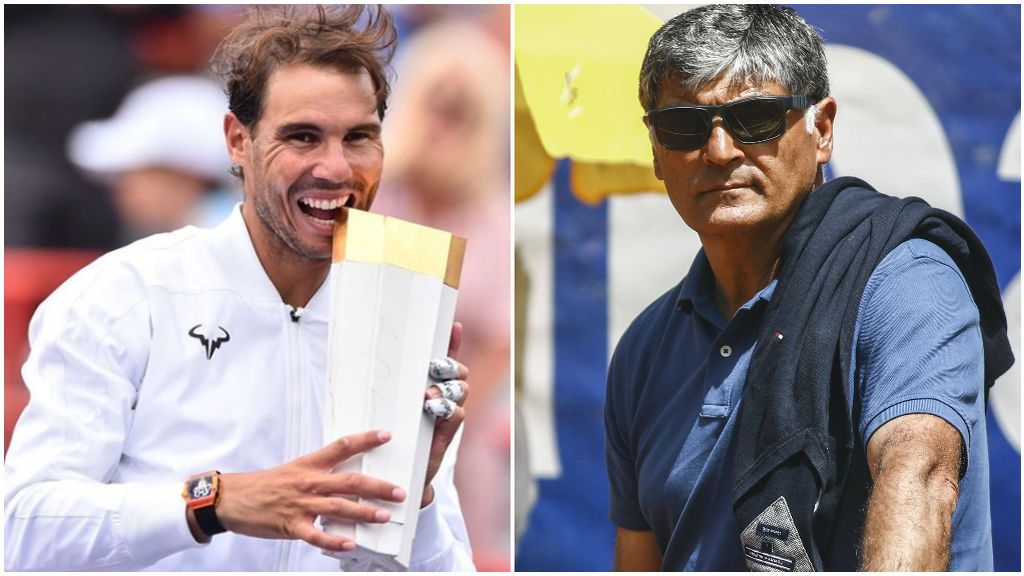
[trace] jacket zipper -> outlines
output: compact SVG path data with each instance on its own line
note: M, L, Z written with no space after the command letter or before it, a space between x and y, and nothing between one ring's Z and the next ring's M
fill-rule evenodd
M301 365L299 341L300 337L299 322L303 312L303 308L289 308L289 342L291 346L291 374L292 408L288 431L289 445L289 451L286 457L286 461L298 457L300 448L300 437L299 424L301 417ZM290 571L289 567L290 553L293 544L292 540L285 540L282 547L277 572Z

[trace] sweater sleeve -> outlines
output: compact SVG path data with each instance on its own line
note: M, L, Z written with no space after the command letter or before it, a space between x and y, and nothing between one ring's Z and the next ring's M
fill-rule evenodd
M110 484L121 456L125 438L131 423L138 382L144 372L148 355L148 315L144 290L132 287L131 277L98 262L79 273L44 302L31 321L29 336L31 351L22 374L32 397L18 423L6 458L5 519L5 568L13 570L138 570L170 554L200 545L189 535L179 483L166 485Z

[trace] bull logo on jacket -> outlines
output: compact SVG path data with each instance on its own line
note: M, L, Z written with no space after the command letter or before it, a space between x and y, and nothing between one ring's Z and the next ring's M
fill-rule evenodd
M198 324L189 330L188 335L199 340L206 352L206 359L211 360L214 353L222 344L230 340L230 335L222 326L217 326L222 335L212 338L196 331L203 325Z

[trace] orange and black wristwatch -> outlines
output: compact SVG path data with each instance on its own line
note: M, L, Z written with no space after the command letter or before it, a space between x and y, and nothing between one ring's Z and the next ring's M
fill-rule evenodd
M182 496L188 508L192 509L197 524L202 533L209 537L226 531L217 516L215 507L220 494L220 471L211 471L190 476L185 482Z

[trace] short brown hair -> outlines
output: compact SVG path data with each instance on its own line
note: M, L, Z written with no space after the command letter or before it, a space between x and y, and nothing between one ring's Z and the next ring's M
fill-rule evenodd
M348 72L367 70L374 84L378 116L383 119L390 90L386 71L394 52L397 35L391 16L382 8L359 5L326 8L318 5L314 10L301 6L255 7L246 20L227 35L211 59L211 69L225 84L230 111L250 130L261 118L268 79L277 68L291 64L305 64L332 68Z

